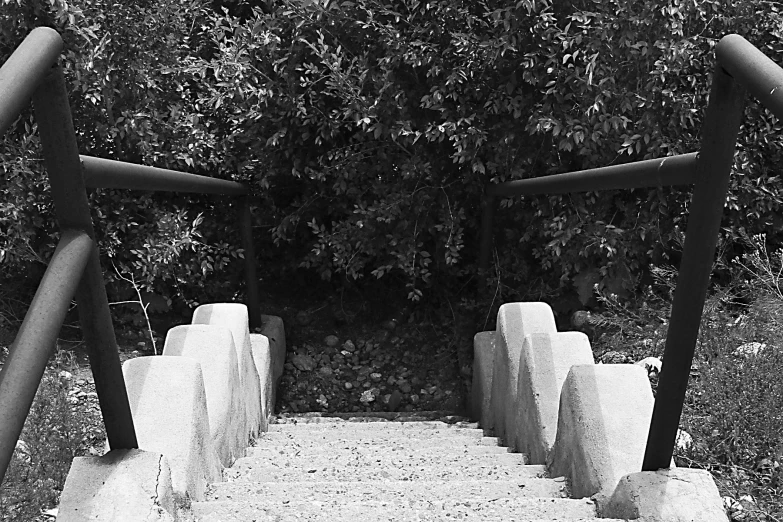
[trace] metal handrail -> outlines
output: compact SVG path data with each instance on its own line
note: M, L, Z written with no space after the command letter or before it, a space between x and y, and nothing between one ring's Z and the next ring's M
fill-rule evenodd
M124 162L81 155L80 158L83 166L85 183L88 188L102 188L159 191L166 191L243 196L249 194L246 186L240 183L193 174Z
M35 295L0 375L0 463L0 479L4 476L45 369L47 361L54 351L56 340L84 269L93 250L93 242L86 233L67 229L62 236Z
M598 168L513 181L487 186L485 195L493 197L510 197L522 195L551 194L606 190L625 189L692 184L695 180L694 166L697 160L697 152L681 155Z
M0 374L0 483L3 479L71 300L75 298L110 449L130 449L138 446L107 299L86 191L85 179L91 187L101 187L222 194L239 197L238 220L242 245L245 251L245 268L250 328L260 327L261 317L255 268L248 189L240 183L180 172L79 155L62 67L55 64L62 48L62 40L56 30L39 28L32 31L0 69L0 137L6 132L32 96L41 141L44 163L49 179L57 222L62 231L62 237L11 349L4 368Z
M55 30L43 27L39 27L32 31L3 65L0 69L0 120L0 137L4 134L27 105L37 86L60 55L62 48L62 40Z
M661 160L651 160L623 165L517 181L487 187L482 200L482 218L479 259L479 285L485 287L492 239L492 230L496 198L527 194L545 194L693 183L693 193L687 228L696 233L687 233L674 296L654 408L642 467L644 471L666 468L670 466L710 277L737 139L744 106L743 86L778 117L783 118L783 69L739 35L726 35L717 45L715 51L717 60L707 109L705 115L700 152Z

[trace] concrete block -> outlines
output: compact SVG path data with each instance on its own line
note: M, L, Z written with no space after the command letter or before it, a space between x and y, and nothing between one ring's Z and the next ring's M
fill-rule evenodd
M608 503L599 507L602 517L633 519L642 519L646 522L728 522L723 506L722 500L712 476L708 471L693 469L678 468L660 470L653 472L639 472L623 476Z
M241 386L236 352L231 331L224 327L198 324L176 326L168 331L162 355L167 356L181 356L193 359L200 363L203 375L210 431L210 438L223 467L230 467L235 460L243 456L248 442L248 428L244 403L252 398L242 397L244 390Z
M593 364L593 353L587 336L580 332L564 332L552 334L534 334L526 336L521 353L517 392L518 406L513 419L515 438L512 442L515 449L529 455L529 462L535 464L545 464L547 456L554 444L557 431L560 393L571 366Z
M232 333L237 354L241 382L244 396L250 398L245 404L247 419L251 437L256 437L261 431L262 418L261 411L261 384L258 373L253 360L248 323L248 313L246 305L239 303L216 303L199 306L194 312L192 324L208 324L227 327Z
M498 313L496 346L493 364L492 391L491 396L493 425L496 435L507 441L514 439L514 433L508 433L510 421L518 407L517 395L520 354L525 336L536 333L557 333L553 314L548 304L539 302L530 303L509 303L501 306Z
M478 420L483 430L490 430L493 426L491 404L492 378L496 336L496 332L479 332L474 337L474 354L470 403L470 415L473 420Z
M556 440L548 459L550 476L566 476L570 481L572 498L595 496L599 500L610 496L622 477L641 469L654 401L646 370L636 365L618 364L614 365L585 365L573 366L567 376L561 392Z
M61 522L79 522L94 521L117 522L168 522L176 519L176 511L169 467L165 457L161 454L134 449L130 450L114 450L101 457L77 457L73 461L61 495L57 520Z
M174 493L180 498L189 497L194 500L202 499L208 483L220 480L221 474L220 463L210 438L210 430L204 385L200 363L187 357L143 357L126 361L123 365L123 373L126 384L138 442L141 449L163 454L169 463Z
M274 409L274 391L276 387L272 373L273 359L271 351L271 344L268 338L261 334L250 334L251 348L252 355L260 380L261 402L261 424L260 429L265 432L268 428L268 420Z
M260 333L269 339L270 349L272 359L272 374L275 385L282 375L286 352L286 340L283 320L279 317L261 314L261 320L262 324Z

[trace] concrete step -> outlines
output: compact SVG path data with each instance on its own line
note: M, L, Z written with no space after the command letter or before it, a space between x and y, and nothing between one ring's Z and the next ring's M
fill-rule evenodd
M594 502L584 499L553 499L502 498L488 501L452 500L434 502L398 501L379 500L348 504L339 502L309 502L290 499L279 499L275 505L254 500L238 502L196 502L191 506L199 522L268 521L338 521L353 522L357 520L388 521L446 521L450 520L471 521L536 521L568 520L575 521L600 520L607 522L607 519L597 519Z
M545 465L480 465L448 466L396 465L392 467L378 466L309 466L282 468L271 462L260 463L253 459L243 458L238 460L232 468L224 470L224 478L228 481L263 482L289 482L354 481L358 482L375 481L422 480L512 480L523 481L530 478L541 478L546 476Z
M418 439L469 439L484 438L482 429L460 428L428 428L420 429L415 427L390 429L372 427L370 422L361 424L343 425L331 427L322 427L325 425L309 425L283 431L270 431L262 434L259 440L313 439L365 439L369 437L385 439L393 438Z
M319 455L305 456L285 456L279 455L274 458L266 458L255 456L238 459L233 467L241 467L249 465L257 465L281 468L303 468L354 467L358 468L367 467L371 468L444 467L503 466L513 467L526 465L526 455L519 453L509 453L478 455L445 454L438 451L414 453L400 452L393 454L366 454L362 451L358 450L352 453L333 453L325 452Z
M431 454L435 452L444 455L485 455L510 453L509 448L501 446L463 445L455 446L427 447L415 446L411 447L385 446L365 444L357 448L355 443L342 445L330 444L328 446L308 444L303 445L291 444L280 445L272 444L248 448L246 456L262 459L270 459L284 457L315 457L321 455L354 455L359 451L369 457L379 456L414 457L420 454Z
M323 422L323 418L319 418L320 422L292 422L269 424L269 432L279 431L286 432L300 430L325 430L345 428L353 428L369 430L419 430L442 429L479 429L478 423L470 422L445 422L436 420L430 421L388 421L384 419L370 418L373 420L359 422L351 420L345 420L339 419L328 422Z
M270 501L275 504L281 499L296 499L301 502L327 502L356 503L381 499L416 502L417 503L439 501L449 498L468 500L489 500L501 498L545 498L562 498L567 496L565 479L529 478L523 481L505 481L501 480L449 481L438 480L413 482L408 481L360 482L299 482L277 483L228 482L213 484L206 496L207 501L227 501L253 499L259 502Z
M407 448L413 449L420 448L459 448L481 446L500 447L500 440L496 437L479 437L473 436L465 437L415 436L411 434L403 437L395 434L381 433L371 435L359 433L333 433L305 436L297 436L298 434L284 434L279 433L265 433L253 442L254 447L266 447L283 448L287 447L310 448L329 448L374 447L385 446L398 449Z
M301 424L308 423L330 423L353 422L357 423L366 422L405 422L438 421L449 423L472 423L468 417L459 416L447 411L418 411L416 412L364 412L336 413L316 412L279 414L270 419L270 423L275 424L297 423Z

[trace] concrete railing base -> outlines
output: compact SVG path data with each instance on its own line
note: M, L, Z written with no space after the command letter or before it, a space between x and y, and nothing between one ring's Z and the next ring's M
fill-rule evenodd
M207 483L221 480L221 467L228 466L244 452L251 438L267 428L268 418L273 412L276 383L282 374L285 355L285 335L282 319L272 316L263 316L261 334L249 334L247 307L236 302L200 306L194 314L194 324L173 328L167 337L163 357L144 357L127 361L122 367L141 450L113 451L102 457L74 459L60 502L58 519L73 522L88 521L169 521L177 519L177 508L202 498Z
M592 497L603 508L602 517L639 518L649 522L682 522L688 520L726 520L720 497L709 473L674 468L654 473L640 473L653 406L653 397L646 371L637 365L594 365L588 339L583 334L572 332L557 333L551 309L545 303L509 303L499 309L496 332L480 332L474 338L474 379L470 397L471 415L485 429L504 439L513 449L527 453L532 463L547 461L551 477L564 476L569 480L571 497ZM695 507L688 511L686 503Z
M162 454L138 450L114 450L101 457L79 457L74 459L61 496L57 520L61 522L80 522L95 521L140 522L175 521L177 515L169 467L165 458Z
M603 504L599 503L599 511L602 517L609 518L640 519L646 522L728 522L720 495L711 474L704 470L678 468L648 472L640 472L628 475L621 479L611 498Z

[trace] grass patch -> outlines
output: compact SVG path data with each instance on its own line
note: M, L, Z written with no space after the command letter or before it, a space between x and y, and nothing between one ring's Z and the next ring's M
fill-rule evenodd
M57 507L62 489L73 457L93 452L94 445L105 438L100 417L81 394L85 393L76 385L74 376L78 370L76 362L68 352L59 351L48 364L4 480L0 492L0 521L50 521L55 519L45 512Z

